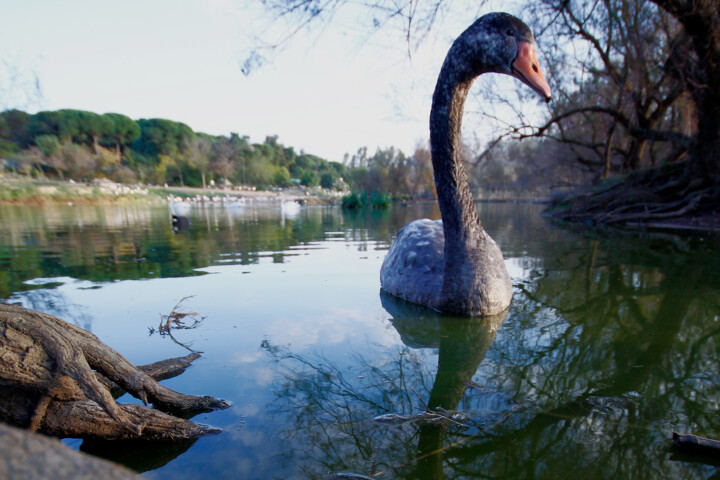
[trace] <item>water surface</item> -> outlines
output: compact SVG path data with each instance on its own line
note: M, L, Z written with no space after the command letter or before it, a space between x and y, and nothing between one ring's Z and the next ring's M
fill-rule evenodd
M718 466L678 454L670 445L672 430L720 437L719 397L720 255L717 236L698 233L651 233L559 228L539 216L539 205L479 204L484 225L502 248L515 288L510 311L498 317L468 320L439 315L380 294L379 266L398 228L414 218L439 216L434 205L399 206L387 212L345 213L335 208L306 207L288 216L276 205L249 205L231 207L187 207L191 228L173 233L167 208L135 207L74 207L0 208L0 298L50 313L89 330L138 365L201 350L204 354L186 373L163 383L181 392L225 398L234 404L229 410L198 415L194 420L223 428L223 433L178 445L66 441L70 446L121 462L152 479L229 478L323 478L335 472L352 472L382 478L707 478L717 474ZM156 333L160 317L186 296L185 307L206 317L195 329L174 331L174 339ZM377 422L373 419L384 414L412 415L440 408L454 421Z

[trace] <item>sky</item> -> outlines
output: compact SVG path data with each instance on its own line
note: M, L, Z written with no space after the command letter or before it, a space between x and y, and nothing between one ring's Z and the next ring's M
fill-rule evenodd
M370 36L351 12L340 15L321 30L297 33L282 50L274 51L263 65L244 76L241 66L260 38L281 38L292 28L282 22L273 22L257 0L126 0L120 3L101 0L0 0L0 60L17 72L39 78L41 95L37 101L28 103L21 87L0 99L0 108L19 108L30 112L67 108L124 114L132 118L165 118L187 124L196 131L217 135L236 133L249 136L252 142L262 142L267 135L278 135L281 144L334 161L342 161L344 155L366 145L370 152L393 145L408 153L427 142L430 101L437 73L452 39L476 18L476 12L460 12L461 22L426 40L408 56L408 47L397 30Z

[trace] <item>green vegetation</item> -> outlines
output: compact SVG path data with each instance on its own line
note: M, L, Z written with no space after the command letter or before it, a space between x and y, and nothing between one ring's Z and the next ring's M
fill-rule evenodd
M431 198L435 196L433 173L430 157L430 153L426 148L418 147L412 156L408 157L400 150L391 147L386 149L378 149L374 155L368 157L366 148L361 148L350 159L346 159L347 167L347 180L352 189L352 193L344 198L342 203L343 207L352 209L361 208L388 208L392 199Z
M311 154L300 153L280 143L277 136L268 136L262 144L251 144L247 137L233 133L229 136L214 136L194 131L186 124L158 118L134 120L117 113L98 114L80 110L65 109L31 114L18 110L8 110L0 113L0 168L33 178L83 181L105 178L122 183L143 183L173 186L207 187L212 184L262 189L301 186L310 188L319 187L328 191L353 191L343 204L349 208L387 208L393 199L434 198L433 174L428 150L420 147L409 157L395 148L378 149L374 155L368 155L367 148L360 148L354 156L346 156L344 163L332 162ZM0 193L0 200L36 197L37 190L24 192L18 187Z
M343 164L327 161L314 155L295 152L293 148L282 145L275 136L268 136L263 144L251 144L246 137L234 133L227 137L195 132L185 124L165 119L141 119L136 121L117 113L99 114L80 110L65 109L31 114L18 110L0 112L0 156L2 168L32 177L66 180L86 181L96 178L105 178L124 183L140 182L178 186L205 186L212 181L224 185L240 185L259 188L302 186L341 190L345 185L346 168Z
M374 191L369 194L365 192L358 193L354 192L342 198L342 207L348 209L355 209L372 208L377 209L388 208L391 204L391 197L387 194Z

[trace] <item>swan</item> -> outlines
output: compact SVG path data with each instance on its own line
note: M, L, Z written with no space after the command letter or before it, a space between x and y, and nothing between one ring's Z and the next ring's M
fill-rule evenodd
M460 155L461 147L460 135L463 106L471 84L478 75L490 72L507 74L516 77L549 101L552 93L537 63L534 38L528 26L519 19L507 13L490 13L479 18L454 41L443 63L433 95L430 119L430 144L435 183L442 220L433 221L426 219L413 221L401 229L382 264L380 275L382 289L395 296L446 313L466 316L495 315L507 309L512 299L512 285L499 247L483 228L477 213Z

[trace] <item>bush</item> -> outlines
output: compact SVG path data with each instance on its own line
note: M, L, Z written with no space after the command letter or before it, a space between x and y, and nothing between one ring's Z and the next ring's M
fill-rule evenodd
M367 207L363 202L363 197L366 194L360 195L354 192L342 197L342 203L341 201L342 208L349 209L359 209Z
M366 208L381 209L389 208L391 204L391 199L389 194L375 191L368 195L367 191L360 194L353 192L343 198L341 204L343 208L350 209L362 209Z

